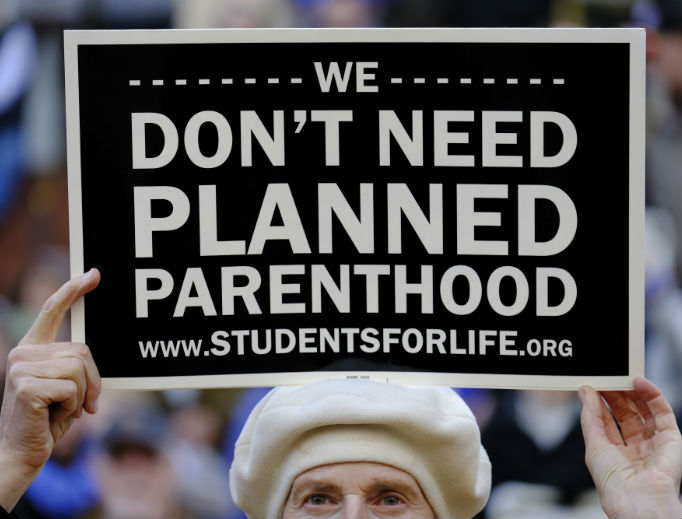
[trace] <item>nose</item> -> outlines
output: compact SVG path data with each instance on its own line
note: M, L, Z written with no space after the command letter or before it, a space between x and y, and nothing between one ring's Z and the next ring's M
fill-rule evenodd
M372 517L370 510L365 500L361 496L353 495L346 495L344 498L340 519L367 519Z

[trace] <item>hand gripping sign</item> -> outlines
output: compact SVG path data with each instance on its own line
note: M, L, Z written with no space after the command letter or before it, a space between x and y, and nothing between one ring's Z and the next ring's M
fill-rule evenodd
M97 265L103 282L73 313L74 338L89 343L107 388L150 388L298 384L331 376L366 377L399 382L495 387L573 388L585 382L601 388L624 388L643 370L643 32L638 30L528 30L470 29L306 30L255 30L66 32L66 55L72 266L74 274Z

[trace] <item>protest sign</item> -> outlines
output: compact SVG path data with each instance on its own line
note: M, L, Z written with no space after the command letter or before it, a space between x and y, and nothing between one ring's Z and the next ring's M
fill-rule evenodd
M638 30L364 29L358 30L75 31L66 33L67 118L72 265L74 275L95 266L102 271L101 285L73 310L73 339L87 341L108 388L152 388L300 384L329 376L365 377L398 382L495 387L574 388L583 383L621 389L643 370L643 228L644 34Z

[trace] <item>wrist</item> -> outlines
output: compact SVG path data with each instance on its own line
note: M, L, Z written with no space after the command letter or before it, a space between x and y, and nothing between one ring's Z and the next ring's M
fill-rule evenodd
M26 490L37 476L42 467L35 467L23 462L19 456L0 441L0 467L3 467L0 471L0 504L9 514Z
M610 519L682 519L682 504L679 499L678 495L672 495L666 499L660 496L654 497L648 500L643 500L641 495L625 503L620 503L614 506L609 506L605 503L603 507Z

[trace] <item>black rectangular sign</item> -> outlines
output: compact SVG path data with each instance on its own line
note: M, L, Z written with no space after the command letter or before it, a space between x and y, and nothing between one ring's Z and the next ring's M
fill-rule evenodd
M643 175L644 35L640 30L524 30L399 29L388 30L67 31L66 56L72 267L74 275L95 266L102 270L102 284L73 311L74 339L87 341L108 388L142 388L268 385L306 382L331 376L367 377L401 382L494 387L574 388L585 382L601 388L628 388L632 377L643 372Z

